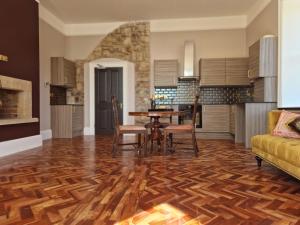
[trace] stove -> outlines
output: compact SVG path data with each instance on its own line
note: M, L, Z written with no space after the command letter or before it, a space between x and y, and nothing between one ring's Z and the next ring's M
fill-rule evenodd
M194 106L193 104L181 104L178 106L178 110L180 111L184 111L185 113L185 115L183 116L179 116L178 119L178 124L191 124L192 122L192 118L193 114ZM196 125L195 123L196 128L202 128L202 105L198 105L197 107L196 118Z

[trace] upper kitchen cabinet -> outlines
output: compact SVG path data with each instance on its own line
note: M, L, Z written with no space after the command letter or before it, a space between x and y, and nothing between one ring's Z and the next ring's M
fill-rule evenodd
M216 86L221 85L219 86L244 85L250 85L250 81L248 77L248 58L217 58L213 59L201 59L199 67L200 69L200 74L201 80L200 85L205 86Z
M200 84L204 86L207 85L213 86L214 85L226 85L226 62L225 58L216 58L214 59L201 59L199 63L200 79L201 79Z
M248 58L226 58L226 85L250 85L250 81L248 77Z
M268 35L263 37L249 48L249 73L248 75L250 79L255 79L261 77L273 77L277 75L277 38L272 35Z
M75 63L62 57L52 57L51 60L51 84L54 85L70 87L74 87L76 83L76 67Z
M154 60L154 85L155 87L166 86L177 86L178 74L178 60Z

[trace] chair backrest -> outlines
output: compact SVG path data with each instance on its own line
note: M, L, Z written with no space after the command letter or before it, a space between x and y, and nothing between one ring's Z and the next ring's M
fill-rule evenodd
M118 132L119 130L119 115L118 102L116 97L114 96L112 96L112 101L113 115L114 121L115 131Z
M192 119L192 123L195 128L196 121L196 117L197 111L198 106L199 96L196 96L194 101L194 105Z

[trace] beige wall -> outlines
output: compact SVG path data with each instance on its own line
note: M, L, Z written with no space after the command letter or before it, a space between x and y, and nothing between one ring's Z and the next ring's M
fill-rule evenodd
M152 64L154 59L179 59L179 70L181 74L178 75L183 75L183 65L184 41L191 40L195 42L196 50L196 75L198 75L198 63L200 58L207 58L230 57L240 57L247 56L246 39L246 34L245 29L239 29L235 30L226 30L204 31L182 32L151 33L151 62Z
M267 34L272 34L278 36L278 0L272 0L270 4L255 18L247 28L246 30L247 36L247 46L249 46L256 42L261 37Z
M51 127L50 122L51 118L50 113L50 90L49 86L44 86L45 82L50 82L50 57L64 56L65 52L65 36L54 29L49 25L42 20L40 20L39 30L40 34L40 93L40 127L41 131L50 129Z
M69 37L66 37L66 42L65 57L71 60L84 59L86 59L91 52L92 52L105 36L73 36Z
M220 57L240 57L247 56L248 52L246 45L246 29L239 29L235 30L228 30L206 31L176 32L151 33L150 47L151 55L151 69L153 69L153 59L178 59L180 63L181 76L183 69L182 65L183 61L184 41L189 40L195 41L196 47L196 71L198 75L198 60L203 57L209 58ZM102 40L103 36L78 36L74 37L66 37L66 57L72 60L81 59L85 59L88 55L96 46ZM152 88L153 86L153 71L151 71L151 76Z

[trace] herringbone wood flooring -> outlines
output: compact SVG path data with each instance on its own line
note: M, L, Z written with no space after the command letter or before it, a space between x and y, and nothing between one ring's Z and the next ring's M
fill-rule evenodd
M46 142L43 148L33 150L5 158L0 159L0 224L103 224L149 224L153 225L172 224L226 224L230 225L241 224L259 224L263 225L272 224L300 224L300 182L268 164L263 164L262 169L257 169L253 155L247 150L228 141L199 141L200 152L199 157L195 158L193 152L183 151L178 150L175 154L167 156L154 155L140 160L131 152L126 152L114 159L110 155L112 137L90 137L71 140L55 140Z

